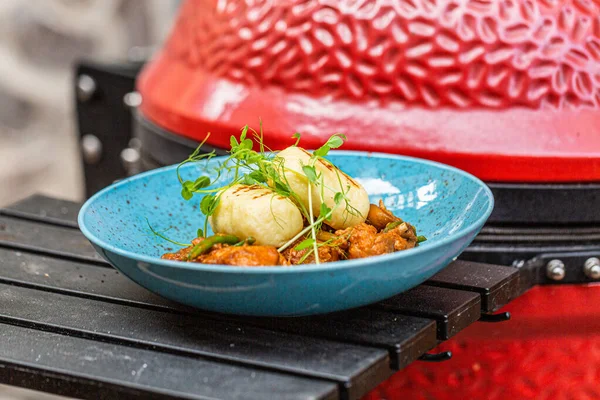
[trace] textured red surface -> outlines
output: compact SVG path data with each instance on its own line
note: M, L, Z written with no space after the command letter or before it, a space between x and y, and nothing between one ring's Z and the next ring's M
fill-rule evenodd
M511 321L499 324L477 323L435 350L452 350L453 360L438 364L417 362L392 377L367 396L363 400L391 399L441 400L468 399L472 400L531 399L558 400L583 400L600 399L600 303L600 286L537 287L514 301L504 309L511 312L513 317Z
M143 73L138 85L144 99L141 109L146 116L164 128L200 140L211 130L211 144L227 147L229 134L261 117L266 125L265 139L273 149L292 143L290 136L297 131L303 133L306 147L318 146L332 133L342 131L349 136L348 148L414 155L453 164L490 181L600 181L600 0L287 0L283 1L223 0L186 0L166 46Z

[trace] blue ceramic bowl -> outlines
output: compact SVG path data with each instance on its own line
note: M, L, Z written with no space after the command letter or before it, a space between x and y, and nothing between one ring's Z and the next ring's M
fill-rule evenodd
M381 199L392 212L415 225L419 234L429 238L417 248L383 256L316 265L306 265L290 267L238 267L170 261L159 259L163 253L175 250L175 246L152 234L146 221L146 217L153 228L174 240L189 243L205 220L198 207L200 199L197 195L189 202L182 200L174 166L158 169L129 178L104 189L86 202L79 214L79 227L100 254L116 268L139 284L158 294L175 301L207 310L244 315L281 316L319 314L361 306L387 298L420 284L445 267L469 245L493 210L493 196L485 184L467 173L445 165L418 159L390 155L342 151L329 153L330 161L361 182L375 203ZM220 158L216 158L207 163L189 164L181 168L182 176L194 179L212 169ZM219 179L224 182L229 178L223 176Z

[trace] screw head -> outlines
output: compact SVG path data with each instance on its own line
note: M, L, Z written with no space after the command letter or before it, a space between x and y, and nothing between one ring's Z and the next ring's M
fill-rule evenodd
M565 267L564 263L561 260L555 259L550 261L549 261L546 267L546 274L548 278L555 281L563 280L566 274Z
M103 149L101 141L94 135L88 134L83 136L81 142L83 158L86 163L91 165L96 164L101 160L102 156L102 149Z
M596 280L600 279L600 259L596 257L591 257L586 260L584 264L584 273L588 278Z
M136 108L140 106L142 102L142 97L140 93L136 91L133 91L128 93L124 95L123 101L126 106L130 108Z
M126 148L121 152L120 156L123 167L129 176L134 175L140 172L140 165L141 157L140 153L137 149L131 148Z
M90 100L96 92L97 88L96 82L93 78L86 74L83 74L78 77L78 80L76 90L77 98L82 102L86 102Z

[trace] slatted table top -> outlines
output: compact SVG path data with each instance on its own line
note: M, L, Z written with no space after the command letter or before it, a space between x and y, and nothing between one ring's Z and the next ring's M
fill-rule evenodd
M359 309L322 316L295 318L243 318L194 310L154 295L126 278L101 259L77 228L76 218L80 205L42 196L34 196L0 210L0 382L81 398L104 399L157 396L163 398L194 399L356 399L364 395L396 371L413 362L438 344L480 319L482 313L493 312L521 293L519 272L513 268L457 261L421 286L380 303Z

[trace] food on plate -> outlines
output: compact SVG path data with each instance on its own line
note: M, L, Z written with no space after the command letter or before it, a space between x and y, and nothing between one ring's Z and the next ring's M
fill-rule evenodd
M317 218L320 214L320 206L322 202L329 208L333 209L331 216L327 224L335 229L342 229L354 226L365 221L367 215L369 211L369 198L367 192L360 184L323 158L318 158L313 164L316 172L322 178L310 184L311 201L313 212ZM304 166L311 164L312 155L301 147L291 146L278 153L277 157L283 160L285 167L285 175L292 190L297 193L305 207L309 208L309 190L308 179L303 170ZM347 203L351 207L335 207L335 194L344 191Z
M191 258L192 261L208 264L217 264L245 266L289 265L288 261L280 254L274 246L251 245L235 246L229 246L225 243L212 243L209 246L205 246L206 252L200 252ZM171 260L184 261L189 261L191 252L200 247L203 243L207 243L210 238L197 238L192 241L192 245L175 253L168 253L162 258ZM235 238L236 242L240 241Z
M231 235L244 238L253 237L257 245L263 245L279 247L297 235L304 227L303 219L300 211L290 199L277 194L273 190L257 185L236 184L223 191L220 195L220 200L213 213L209 218L209 223L214 232Z
M182 197L188 201L197 194L201 195L200 210L206 217L204 228L197 231L197 237L189 244L175 242L152 230L157 235L183 247L180 251L163 255L163 259L235 266L290 266L302 264L316 264L376 256L414 248L427 238L417 235L416 228L388 211L381 200L378 205L370 204L368 194L359 182L342 171L325 158L331 149L339 148L345 140L345 135L335 134L319 149L309 152L298 146L301 137L296 133L297 143L277 153L266 149L262 141L262 128L259 134L247 126L242 129L239 139L232 136L230 155L221 163L213 175L199 177L194 181L182 179L177 168L177 175L182 187ZM180 165L212 158L215 153L199 154L201 144L195 152ZM225 185L219 185L223 173L231 177ZM254 141L247 136L249 132L254 133ZM209 225L214 235L208 235Z

